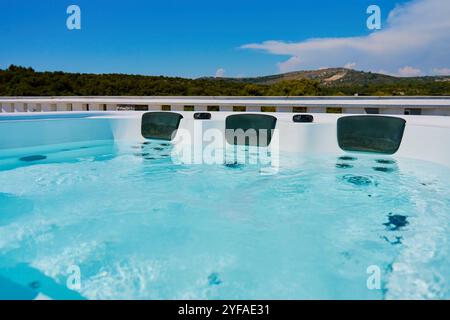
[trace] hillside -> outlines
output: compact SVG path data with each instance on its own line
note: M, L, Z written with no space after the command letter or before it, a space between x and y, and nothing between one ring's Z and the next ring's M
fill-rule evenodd
M416 81L426 83L433 82L450 81L450 76L418 77L398 77L377 73L366 72L343 68L329 68L325 69L305 71L298 71L281 74L249 78L221 78L221 80L239 81L240 82L257 84L270 85L281 81L306 79L319 81L321 85L330 87L347 85L351 86L355 85L386 84L396 84L406 82Z
M31 68L26 68L12 65L6 70L0 70L0 96L160 96L319 96L348 95L383 96L390 95L423 96L427 95L434 96L450 95L450 84L449 77L398 78L386 75L338 68L309 71L302 71L262 77L238 79L228 78L210 78L190 79L175 77L133 75L121 74L86 74L61 72L37 72Z

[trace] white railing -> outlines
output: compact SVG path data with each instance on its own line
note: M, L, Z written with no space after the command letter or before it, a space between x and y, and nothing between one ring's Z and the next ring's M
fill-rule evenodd
M212 111L281 112L310 113L343 113L364 114L368 113L391 114L413 114L450 116L450 97L0 97L0 112L46 112L69 111L98 111L135 110Z

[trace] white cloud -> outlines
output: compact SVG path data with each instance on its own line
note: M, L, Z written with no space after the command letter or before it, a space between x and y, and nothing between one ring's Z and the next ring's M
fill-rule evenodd
M226 72L223 68L219 68L219 70L218 68L215 74L215 77L218 78L224 77Z
M357 64L354 62L350 62L346 64L345 63L344 68L349 69L353 69L355 68Z
M394 76L398 76L398 73L393 73L389 71L383 69L375 71L375 73L377 73L387 75Z
M280 71L281 72L287 72L297 69L295 68L301 64L301 61L299 57L297 56L292 56L292 57L287 60L287 61L280 63L277 64Z
M401 68L398 70L398 75L402 77L413 77L422 75L422 71L419 69L414 68L410 66L406 66Z
M277 64L281 72L292 71L300 68L309 69L314 69L324 65L342 66L351 61L357 65L360 70L385 70L389 73L396 74L405 66L415 66L411 69L418 69L423 70L422 74L432 74L437 65L450 65L450 0L413 0L398 6L390 12L387 21L383 22L384 28L366 36L335 38L314 38L299 42L276 41L272 40L259 43L247 44L240 47L246 49L260 50L277 55L289 56L288 60Z
M447 76L450 75L450 68L434 68L433 71L434 74L439 75Z

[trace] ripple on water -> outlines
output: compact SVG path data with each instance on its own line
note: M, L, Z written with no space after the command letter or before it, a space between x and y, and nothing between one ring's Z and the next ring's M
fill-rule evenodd
M382 225L385 225L389 231L395 231L399 230L404 227L408 225L409 223L407 220L408 217L403 215L389 213L388 218L388 222L387 222Z
M336 168L343 169L348 169L353 168L353 165L348 164L344 163L337 163L336 166Z
M387 159L377 159L374 161L380 164L396 164L396 161L395 160Z
M373 167L372 169L375 171L387 173L391 173L395 171L395 168L387 167Z
M235 161L236 162L228 162L224 163L224 165L226 168L235 169L241 169L245 166L244 165Z
M168 148L161 152L152 150L157 142L142 150L130 148L139 142L128 145L110 161L63 162L20 167L0 174L0 219L9 224L0 226L0 256L24 257L34 266L63 285L67 278L67 266L78 264L82 273L82 294L88 298L108 299L241 298L248 299L275 298L286 299L319 298L378 299L382 297L381 291L371 292L365 288L367 263L379 265L391 297L413 296L416 280L423 274L421 286L433 288L434 292L442 292L441 283L435 284L429 275L439 274L448 275L450 234L448 215L450 211L450 172L442 167L410 164L406 172L403 160L397 160L399 166L380 162L379 167L394 167L398 174L377 173L372 170L380 157L358 156L358 161L330 156L295 155L295 160L287 159L270 175L262 175L263 167L240 161L210 165L176 165L162 157L169 154ZM411 268L403 274L384 267L400 261ZM149 153L143 161L133 154ZM5 207L13 213L6 222ZM225 257L230 257L223 265L216 263ZM391 271L398 274L392 283ZM318 269L316 261L324 261Z
M356 157L348 156L342 156L338 158L339 160L346 161L356 161L357 159Z
M19 158L20 161L25 162L32 162L39 161L47 159L47 156L41 155L33 155L29 156L26 156Z
M362 186L376 186L377 184L373 179L372 177L368 176L363 176L348 174L350 175L344 175L342 178L344 181L352 185L361 187Z

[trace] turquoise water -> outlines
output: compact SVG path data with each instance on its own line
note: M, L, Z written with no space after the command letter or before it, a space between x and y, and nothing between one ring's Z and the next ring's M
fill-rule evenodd
M267 174L267 165L231 163L212 165L173 164L170 156L171 146L160 142L114 144L100 141L87 144L57 146L0 157L0 275L57 298L120 299L345 299L450 298L448 279L450 275L450 169L429 163L402 159L397 161L385 156L280 154L281 167L273 174ZM80 269L80 286L74 293L65 288L72 265ZM373 265L380 270L380 286L369 290L367 269Z

